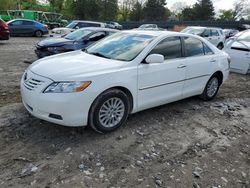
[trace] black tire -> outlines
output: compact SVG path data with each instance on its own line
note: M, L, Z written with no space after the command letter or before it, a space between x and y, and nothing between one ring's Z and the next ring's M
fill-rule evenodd
M219 43L217 47L218 49L222 50L224 47L223 43Z
M129 114L130 108L130 102L128 97L125 93L118 89L111 89L104 92L99 96L97 98L92 105L90 110L89 113L89 123L88 123L91 128L100 133L106 133L111 132L117 129L123 125L126 121ZM103 125L101 118L100 112L103 106L109 102L107 101L113 100L111 99L116 99L123 103L124 107L124 112L121 116L117 123L113 126L108 127Z
M221 80L220 80L221 78L216 74L214 74L209 80L207 83L205 88L203 92L200 96L200 98L201 98L206 101L209 101L215 98L219 90L221 84ZM215 79L218 84L216 91L215 89L214 91L211 95L211 92L209 95L209 87L210 87L212 82L215 81Z
M42 31L38 30L36 31L35 32L35 36L38 37L42 37L43 33Z

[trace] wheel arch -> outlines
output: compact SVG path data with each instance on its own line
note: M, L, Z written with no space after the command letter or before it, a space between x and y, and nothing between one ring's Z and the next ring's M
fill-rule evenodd
M216 75L219 77L219 84L221 85L223 82L223 77L224 79L222 71L216 71L210 78Z

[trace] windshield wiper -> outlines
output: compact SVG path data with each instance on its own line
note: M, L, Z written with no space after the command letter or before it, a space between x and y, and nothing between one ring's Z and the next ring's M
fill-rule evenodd
M108 59L112 59L110 57L106 56L105 55L98 52L92 52L94 53L90 53L88 54L94 55L100 57L107 58ZM86 52L88 53L87 50Z

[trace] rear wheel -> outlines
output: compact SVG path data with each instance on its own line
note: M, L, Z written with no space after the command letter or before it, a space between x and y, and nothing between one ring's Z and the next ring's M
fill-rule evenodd
M43 34L42 31L38 30L36 31L35 32L35 36L38 37L42 37Z
M124 124L128 116L130 107L130 103L128 97L125 93L120 90L116 89L111 89L101 94L94 102L91 108L89 115L89 125L96 131L102 133L107 133L113 131L117 129Z
M200 97L204 100L208 101L213 99L217 94L219 90L220 84L220 79L218 75L213 75L208 82L201 96Z

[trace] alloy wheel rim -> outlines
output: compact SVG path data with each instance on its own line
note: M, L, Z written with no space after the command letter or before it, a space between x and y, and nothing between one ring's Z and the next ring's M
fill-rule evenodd
M208 98L209 97L213 97L216 93L218 89L219 85L218 79L215 77L213 79L212 78L208 84L207 91Z
M124 115L125 111L125 107L124 103L120 98L114 97L115 98L111 98L103 103L100 109L99 114L99 121L103 127L109 128L117 126L121 121Z

